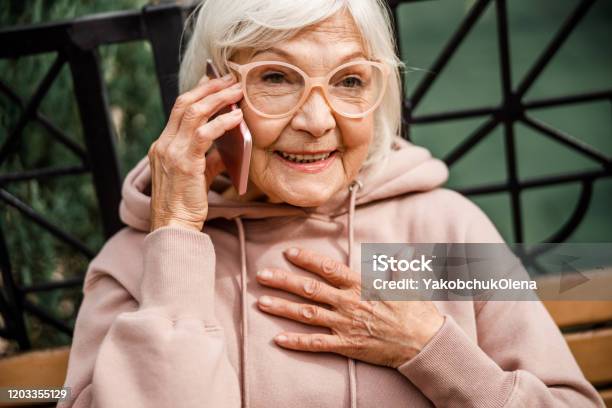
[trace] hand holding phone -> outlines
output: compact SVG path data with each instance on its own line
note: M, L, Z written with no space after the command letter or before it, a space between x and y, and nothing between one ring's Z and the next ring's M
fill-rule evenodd
M151 177L150 232L165 226L174 226L192 230L201 231L208 214L208 195L211 182L223 169L224 164L219 151L211 148L216 140L226 135L227 131L237 128L242 120L242 110L236 109L221 114L217 112L220 100L223 107L240 101L243 97L243 93L239 86L233 85L234 80L215 79L207 83L200 81L195 88L184 93L176 100L167 123L158 139L151 144L148 155ZM211 119L215 113L219 115L216 119Z
M252 136L243 118L238 126L228 131L222 136L215 140L215 145L220 155L234 187L240 196L246 193L248 182L249 170L252 146ZM210 59L207 59L207 76L212 79L220 77L218 70ZM221 109L218 114L226 113L238 109L237 103L234 103Z

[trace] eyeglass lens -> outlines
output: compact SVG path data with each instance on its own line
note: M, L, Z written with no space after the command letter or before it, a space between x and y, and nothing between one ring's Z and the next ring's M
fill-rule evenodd
M245 92L247 97L256 109L265 114L276 115L282 115L292 110L299 102L305 90L305 80L301 73L285 65L268 64L252 68L247 74ZM329 80L327 87L330 102L335 110L341 113L352 114L359 114L368 111L378 100L383 90L383 72L378 66L366 63L356 63L347 66L336 72Z

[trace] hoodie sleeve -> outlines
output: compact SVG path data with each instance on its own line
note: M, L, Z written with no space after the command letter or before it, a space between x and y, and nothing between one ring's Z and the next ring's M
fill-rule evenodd
M604 407L603 401L595 389L584 377L561 333L541 302L537 301L490 301L475 304L478 343L473 342L450 315L446 315L442 327L419 354L399 367L399 371L424 393L438 407L523 407L527 406L548 407ZM488 217L472 202L462 197L463 216L470 213L465 242L505 242Z
M140 288L142 300L139 304L129 294L108 272L100 274L85 285L83 302L77 320L65 387L72 387L72 400L58 407L94 407L209 406L240 407L240 390L238 377L227 356L224 332L214 318L215 255L212 242L207 234L174 227L163 227L147 235L144 240L143 256L144 270ZM107 261L118 255L112 251L103 251L90 265L89 274L96 275L97 264L120 266L121 260Z

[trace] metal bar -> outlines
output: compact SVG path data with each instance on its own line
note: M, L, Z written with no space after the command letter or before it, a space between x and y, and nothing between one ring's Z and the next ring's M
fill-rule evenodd
M575 230L581 222L589 207L592 196L592 184L591 180L586 180L581 183L582 187L579 199L569 219L563 224L559 230L552 234L542 242L565 242Z
M141 23L141 14L139 10L96 14L71 20L47 23L13 27L6 29L0 30L0 54L0 58L14 58L29 55L52 52L63 49L70 42L77 44L84 49L92 49L102 45L119 43L144 39L144 34Z
M0 287L0 317L2 320L2 327L0 327L0 337L3 337L7 339L12 339L16 336L12 333L15 331L13 327L14 325L12 320L11 306L5 296L4 291L4 287Z
M74 141L53 123L43 114L40 111L36 110L34 114L34 119L40 123L51 135L53 137L80 158L83 163L86 163L87 159L87 155L84 149ZM0 80L0 91L4 92L5 94L23 109L25 108L25 103L10 87Z
M533 246L530 250L526 251L522 251L521 261L523 265L527 268L530 266L534 268L538 272L540 276L544 276L548 275L550 271L549 271L538 262L537 257L544 253L548 252L556 247L556 245L536 245L534 249Z
M507 6L505 0L496 0L496 8L498 43L502 92L503 97L505 102L510 102L512 98L512 88L510 58L510 48L508 35L507 14Z
M528 102L523 102L523 107L526 109L532 109L579 103L596 101L602 99L608 99L612 98L612 90L606 90L604 91L599 91L580 94L540 99Z
M182 9L173 5L160 5L158 6L145 6L143 9L143 18L146 34L152 46L158 80L160 88L164 111L167 119L178 95L178 75L180 59L179 52L179 46L181 41L184 23L184 18Z
M507 13L507 6L505 0L496 0L497 33L500 64L500 73L501 79L503 100L502 119L504 130L505 151L507 171L508 184L510 188L511 207L515 242L523 242L523 221L520 194L521 190L518 187L518 175L514 128L515 115L521 114L517 108L520 104L516 99L512 92L510 57L510 49L508 36Z
M549 186L580 181L589 181L612 176L612 171L608 170L601 170L597 171L588 171L566 174L533 178L519 182L517 187L522 190L545 186ZM499 183L486 184L474 187L459 188L456 190L465 195L473 196L477 195L494 194L508 191L510 187L507 182Z
M412 116L411 120L411 124L426 124L446 121L466 119L482 116L491 115L499 115L502 111L500 107L480 107L478 108L472 108L453 111L425 114ZM580 94L541 99L522 103L523 110L551 107L562 105L593 101L612 98L612 90Z
M34 179L45 179L50 177L81 174L88 172L88 168L81 165L60 167L55 168L51 167L23 171L15 173L10 173L0 174L0 185L12 182L29 180Z
M401 100L404 101L402 108L400 128L400 133L401 137L407 140L411 140L410 126L412 122L411 117L411 110L409 107L409 103L406 99L405 74L404 70L400 70L400 80ZM401 58L401 37L399 33L399 21L398 12L401 1L391 1L387 0L387 5L389 9L389 15L391 16L393 31L395 42L395 51L397 56Z
M8 155L12 153L27 123L34 114L55 79L59 73L65 61L64 57L59 53L56 58L56 59L39 85L31 100L29 102L25 108L15 127L9 135L0 149L0 165L5 161Z
M62 49L70 42L77 45L84 50L90 50L103 45L115 44L146 39L141 10L131 10L96 14L68 20L46 23L12 27L0 30L0 58L17 58L23 56L52 52ZM173 7L188 13L195 9L195 6L171 5L167 4L159 7Z
M23 308L30 313L38 318L43 322L70 336L73 334L73 329L67 325L59 319L53 316L49 313L43 309L27 300L23 301Z
M508 174L508 184L511 197L511 206L514 225L514 230L515 242L523 242L523 236L522 211L520 197L520 188L518 187L517 160L515 146L515 138L513 125L510 121L504 122L504 134L505 144L506 162Z
M454 120L467 119L475 117L490 115L500 115L503 109L499 107L480 107L478 108L472 108L453 111L425 114L412 116L411 120L411 124L426 124ZM522 102L522 110L534 109L586 102L596 101L602 99L608 99L612 98L612 90L606 90L580 94L546 98L526 102ZM406 100L404 103L410 102Z
M0 199L18 210L28 218L46 230L59 239L70 245L90 259L95 255L93 251L88 248L75 238L49 222L43 216L39 214L32 208L8 192L7 190L0 188Z
M450 167L459 159L465 155L469 151L486 136L496 127L499 121L496 117L492 117L480 126L464 141L444 158L444 162Z
M427 76L419 84L410 98L410 106L412 111L414 111L426 93L440 74L463 40L470 31L488 4L490 0L478 0L470 10L468 14L450 40L445 46L442 52L437 58L428 71L432 73Z
M20 349L25 350L32 348L29 340L24 318L21 312L21 306L23 299L23 293L20 292L14 280L9 254L5 239L3 226L0 223L0 273L2 277L2 291L0 291L0 299L2 314L5 320L5 324L12 337L18 342Z
M573 11L570 16L566 19L547 47L538 58L534 64L529 70L517 88L516 94L522 98L554 56L564 42L592 5L595 0L582 0L578 6Z
M611 166L611 159L599 152L591 146L565 133L550 126L543 122L531 117L525 114L521 121L528 126L562 144L573 149L594 160L606 166Z
M461 119L466 119L488 115L497 115L501 112L499 107L483 107L481 108L475 108L429 114L417 115L412 117L411 122L413 124L424 124L440 122Z
M65 279L61 281L56 281L46 282L35 284L25 287L21 287L20 290L24 293L43 292L52 290L68 288L74 286L81 286L84 281L84 277L78 277L72 278Z
M114 131L109 115L106 89L100 70L97 50L85 51L73 48L69 54L69 62L74 84L74 89L79 108L84 137L86 144L100 211L102 218L105 237L109 238L123 226L119 218L119 207L121 196L121 182L119 162L116 155Z

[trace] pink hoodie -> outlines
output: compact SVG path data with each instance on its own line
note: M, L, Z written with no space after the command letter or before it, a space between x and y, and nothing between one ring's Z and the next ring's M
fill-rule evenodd
M274 295L300 302L307 300L257 284L253 275L262 267L280 267L300 275L316 276L289 264L281 251L293 245L312 249L356 267L361 242L504 242L492 223L476 205L456 192L438 187L448 179L447 167L423 148L397 138L389 161L361 173L351 189L341 191L321 207L309 208L259 202L244 203L223 199L219 193L230 182L220 175L209 195L209 214L202 233L168 226L149 233L150 170L146 156L128 175L124 184L120 215L128 226L113 236L90 264L84 284L84 298L77 320L65 386L72 387L72 401L58 404L62 407L298 407L603 407L603 401L582 374L557 327L540 302L435 302L445 319L442 328L416 357L395 369L373 365L331 353L310 353L285 350L271 340L280 331L325 332L325 328L311 326L260 312L255 302L262 295Z

